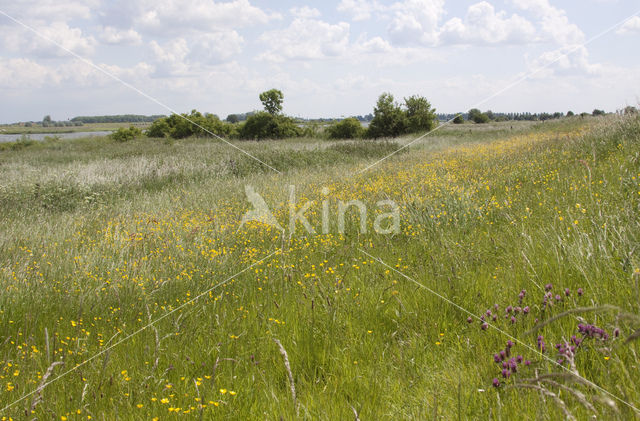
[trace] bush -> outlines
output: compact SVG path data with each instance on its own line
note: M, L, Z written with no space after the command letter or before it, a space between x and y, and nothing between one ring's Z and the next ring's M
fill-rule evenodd
M303 135L303 130L297 125L293 119L282 115L274 115L267 112L259 112L248 118L240 130L240 137L244 139L253 139L257 140L268 139L279 139L284 138L299 137Z
M472 109L468 112L469 116L469 120L473 121L478 124L483 124L489 122L490 118L489 117L486 113L482 113L479 109Z
M463 114L459 114L453 119L453 123L456 124L464 124L465 121L463 116L461 115Z
M131 125L128 129L120 128L115 132L110 135L113 140L120 142L125 142L141 136L143 134L141 130Z
M394 96L389 93L383 93L379 98L374 111L374 116L367 131L367 137L373 138L388 137L396 137L406 133L409 126L409 122L406 114L394 100Z
M326 129L327 136L331 139L352 139L361 138L364 134L365 130L362 126L359 120L355 118L347 118L339 122L333 124Z
M425 97L417 96L412 96L405 99L406 114L408 121L408 131L413 133L418 132L426 132L430 131L437 126L437 117L434 109Z
M233 124L221 121L218 117L212 114L203 114L193 109L190 114L176 114L154 121L147 131L147 136L155 138L167 138L180 139L192 136L207 137L217 136L226 137L231 137L237 135L237 129Z

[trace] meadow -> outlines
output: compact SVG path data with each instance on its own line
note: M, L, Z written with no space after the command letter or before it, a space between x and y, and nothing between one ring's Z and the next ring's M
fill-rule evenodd
M597 118L570 118L552 122L447 126L368 170L361 171L413 139L409 137L386 141L332 141L302 138L235 144L281 172L277 173L214 139L189 138L178 141L146 139L118 142L106 138L40 142L0 148L0 419L108 420L113 419L480 419L639 418L640 399L637 330L640 326L640 117L609 116ZM297 203L315 201L306 215L315 228L321 227L321 202L328 200L334 216L337 201L360 200L374 211L379 200L392 200L400 205L401 232L391 235L360 232L358 215L350 212L346 232L338 233L332 218L328 234L285 233L258 222L240 226L241 217L251 208L244 194L248 184L263 196L283 226L287 225L289 185L296 185Z

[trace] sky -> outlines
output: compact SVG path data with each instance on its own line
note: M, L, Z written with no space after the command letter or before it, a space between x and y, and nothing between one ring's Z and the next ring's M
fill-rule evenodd
M439 0L331 0L320 2L298 2L281 0L0 0L0 123L41 120L45 114L62 121L79 115L132 114L167 114L195 109L221 116L261 109L258 93L275 87L284 93L284 111L289 115L308 118L348 116L370 114L380 93L391 92L398 100L411 95L425 96L440 113L456 113L475 107L496 112L590 112L596 108L610 111L640 103L640 14L638 0L521 0L453 1ZM35 30L27 29L5 15ZM91 64L120 80L108 76Z

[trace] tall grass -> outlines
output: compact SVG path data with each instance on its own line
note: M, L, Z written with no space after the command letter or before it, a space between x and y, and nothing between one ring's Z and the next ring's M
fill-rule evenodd
M91 140L35 144L24 149L0 151L0 324L0 406L8 405L27 393L38 391L0 414L15 418L94 419L266 418L360 419L495 418L557 419L567 411L581 420L594 412L563 387L546 384L544 389L562 399L564 407L534 388L515 387L525 380L561 369L518 343L513 349L533 362L496 388L491 385L498 372L492 357L509 339L498 332L467 321L467 315L358 251L364 249L399 271L479 316L497 303L501 314L494 324L535 349L537 336L528 333L539 322L579 306L614 305L627 312L637 313L640 176L640 120L611 118L581 122L574 120L522 127L456 128L429 136L424 142L362 174L352 175L394 149L397 145L289 141L240 144L250 152L284 173L276 174L218 144L198 138L167 144L143 139L125 143ZM349 229L343 234L281 236L276 230L257 224L238 228L241 217L250 207L243 195L246 183L260 192L286 226L288 185L295 184L298 201L316 200L308 219L319 228L321 201L329 197L333 216L339 200L361 199L374 209L378 199L393 199L402 206L402 234L386 236ZM588 342L574 360L580 375L638 407L637 342L622 343L636 328L634 322L603 312L567 315L541 328L553 358L553 345L577 333L578 316L611 332L611 342ZM630 407L589 386L573 384L605 419L627 419L637 415ZM525 288L532 316L513 323L503 313ZM550 282L556 292L569 288L572 296L542 311L542 290ZM110 350L111 345L186 303L181 308ZM49 386L42 386L43 377L53 378L98 355ZM194 297L231 277L231 281L192 303ZM253 269L234 275L254 263Z

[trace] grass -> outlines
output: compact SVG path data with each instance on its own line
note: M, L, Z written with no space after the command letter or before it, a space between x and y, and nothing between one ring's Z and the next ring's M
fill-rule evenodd
M574 356L579 374L638 408L637 342L622 343L637 327L636 320L618 317L619 311L572 313L528 334L536 324L573 308L610 305L638 315L640 168L640 119L610 117L536 124L447 127L365 173L355 173L411 139L390 143L331 142L309 139L237 144L282 172L278 175L222 144L201 138L171 143L142 139L124 143L101 139L46 142L0 151L0 324L0 408L30 392L41 390L0 413L11 418L81 419L280 418L355 419L354 410L361 419L500 418L555 419L569 414L582 420L592 413L585 401L604 419L627 419L638 415L628 406L593 387L559 380L565 388L540 380L539 376L563 371L536 352L538 334L544 335L548 357L556 360L555 344L571 338L580 320L600 326L612 336L608 341L587 339ZM395 235L361 234L354 214L344 234L297 235L284 237L266 225L237 226L247 209L244 185L252 185L272 207L277 219L286 225L290 184L296 185L297 202L316 201L306 214L314 227L321 227L321 204L328 196L335 233L337 200L360 199L375 213L377 201L391 198L400 204L402 233ZM499 305L495 325L517 340L512 351L532 362L504 380L493 358L510 337L467 320L468 315L405 278L403 274L479 316ZM517 315L515 324L503 317L507 306L530 305L530 315ZM542 308L545 285L551 283L563 300ZM49 386L38 388L50 367L49 381L98 355ZM114 347L109 347L157 319L163 319ZM523 386L531 378L547 392ZM500 388L492 388L493 378L499 378ZM517 294L528 291L521 305ZM297 395L293 401L290 375Z
M90 132L95 131L117 130L119 128L127 128L132 125L141 129L145 129L149 127L151 123L141 122L136 123L88 123L81 126L67 126L61 127L51 126L49 127L35 126L28 127L23 125L13 124L0 125L0 134L28 134L57 133Z

